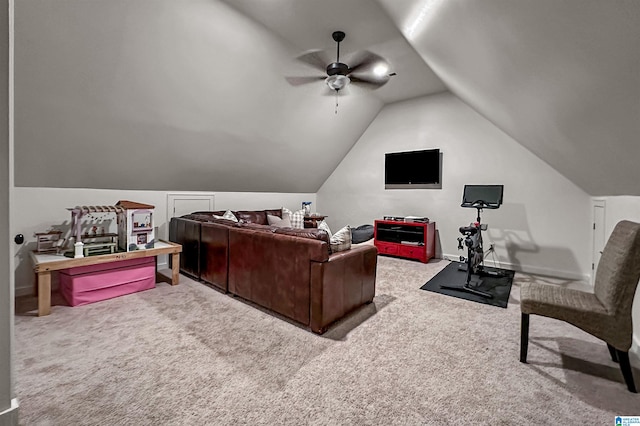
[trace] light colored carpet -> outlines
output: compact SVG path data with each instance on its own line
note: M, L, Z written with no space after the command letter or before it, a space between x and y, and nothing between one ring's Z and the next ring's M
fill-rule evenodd
M379 256L375 303L363 308L321 337L204 285L182 276L180 285L173 287L160 282L155 289L81 307L54 306L50 316L38 318L31 311L15 316L17 390L22 425L164 425L265 424L316 425L545 424L613 424L614 415L640 415L640 395L627 392L618 366L611 361L605 344L566 323L540 317L531 317L529 364L519 363L519 284L539 278L517 273L507 310L420 290L421 286L448 263L442 260L427 264ZM635 368L636 383L640 386L640 372Z

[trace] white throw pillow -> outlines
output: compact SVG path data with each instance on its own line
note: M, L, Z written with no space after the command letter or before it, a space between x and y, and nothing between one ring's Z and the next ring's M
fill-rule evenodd
M330 239L332 237L332 233L328 225L325 220L322 220L322 221L318 223L317 228L320 230L324 230L328 235Z
M351 229L349 225L347 225L332 235L330 239L330 246L333 253L341 251L349 250L351 247L351 242L352 238Z
M291 222L288 215L284 213L282 218L274 215L267 215L268 224L271 225L281 228L285 228L286 227L290 228L292 227Z
M229 210L227 210L224 214L223 216L218 216L214 215L215 218L220 219L225 219L230 220L234 222L238 222L238 220L233 213Z

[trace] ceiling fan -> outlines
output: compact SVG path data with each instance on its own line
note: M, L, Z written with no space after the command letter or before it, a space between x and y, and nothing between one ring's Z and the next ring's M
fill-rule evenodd
M322 56L322 51L311 51L295 58L327 73L323 76L311 77L287 77L288 82L295 86L319 80L324 80L328 87L337 94L341 90L351 83L366 86L372 89L378 88L386 84L395 73L389 73L390 67L388 62L378 55L368 51L364 51L356 53L350 66L340 61L340 44L345 38L346 34L342 31L334 31L331 36L337 45L336 50L336 60L327 65Z

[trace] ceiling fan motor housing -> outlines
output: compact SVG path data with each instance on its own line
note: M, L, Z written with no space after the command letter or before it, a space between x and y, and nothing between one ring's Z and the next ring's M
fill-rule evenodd
M327 66L326 71L329 76L338 74L341 75L347 75L349 71L349 67L345 64L340 62L333 62Z

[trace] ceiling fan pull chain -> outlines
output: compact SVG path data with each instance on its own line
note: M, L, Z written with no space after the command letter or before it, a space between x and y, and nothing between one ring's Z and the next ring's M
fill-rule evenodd
M338 108L338 90L335 90L335 96L336 100L335 109L335 113L337 116Z

